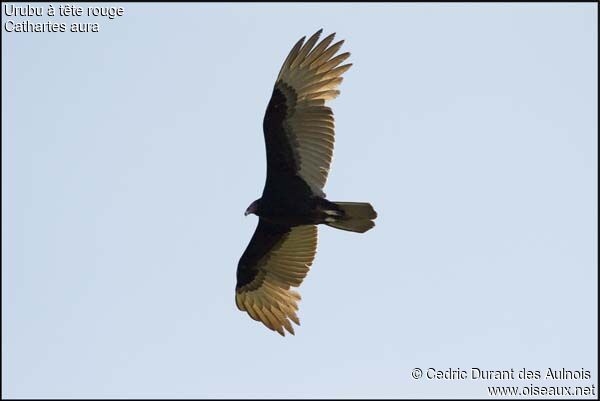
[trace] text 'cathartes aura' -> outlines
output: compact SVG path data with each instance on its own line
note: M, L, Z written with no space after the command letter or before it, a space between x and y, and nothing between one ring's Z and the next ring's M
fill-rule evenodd
M377 215L370 203L342 202L328 202L323 191L329 171L334 145L334 120L332 111L324 102L338 96L342 75L352 64L341 65L351 53L336 54L342 46L343 40L331 45L335 34L331 34L317 44L322 30L319 30L304 43L305 36L295 44L283 64L276 81L263 123L267 160L267 175L262 197L251 204L245 212L259 215L258 226L239 262L237 270L236 306L272 330L285 335L284 328L294 335L294 330L290 321L300 324L296 313L301 296L289 287L298 287L308 272L316 253L318 223L339 229L362 233L372 228Z

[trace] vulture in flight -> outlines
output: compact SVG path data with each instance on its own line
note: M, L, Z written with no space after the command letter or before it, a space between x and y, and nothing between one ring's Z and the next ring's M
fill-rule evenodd
M351 54L347 52L336 55L344 41L333 43L335 33L318 42L322 29L305 41L305 36L295 44L282 65L264 116L263 125L267 162L266 182L261 198L251 203L244 215L255 214L259 217L258 225L238 264L235 299L237 307L270 329L285 336L285 330L294 335L294 330L291 323L300 324L297 316L299 293L291 289L300 285L307 274L315 256L317 244L317 224L324 224L338 229L362 233L372 228L377 214L369 203L346 202L333 202L326 199L323 190L330 168L334 144L334 120L331 108L325 102L338 96L342 75L352 64L342 64Z

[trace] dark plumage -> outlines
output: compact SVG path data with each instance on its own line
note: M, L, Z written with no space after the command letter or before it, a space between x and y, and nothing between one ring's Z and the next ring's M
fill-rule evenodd
M289 288L299 286L308 272L316 252L318 224L325 224L339 229L362 233L372 228L377 214L369 203L331 202L326 199L323 190L330 168L334 144L334 122L332 110L324 103L340 94L337 88L342 81L341 75L350 68L351 64L339 65L350 56L349 52L336 55L344 41L331 45L335 34L330 35L317 44L321 29L304 43L304 37L292 48L279 73L263 122L267 160L267 177L262 196L248 207L246 214L252 213L259 216L258 226L239 262L237 271L236 302L238 308L282 335L294 332L290 321L300 324L296 313L301 295Z

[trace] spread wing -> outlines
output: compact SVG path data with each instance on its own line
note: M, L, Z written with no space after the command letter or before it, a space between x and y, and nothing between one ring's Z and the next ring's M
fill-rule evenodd
M317 227L313 225L307 225L291 227L272 224L260 219L254 235L239 262L237 271L236 302L238 309L245 311L255 320L260 321L270 329L285 336L284 327L289 333L295 334L290 320L300 325L296 312L298 308L297 303L301 298L299 294L289 288L299 286L308 272L316 254L317 238Z
M334 120L332 110L325 106L325 102L336 97L340 93L337 89L343 79L341 75L350 68L352 64L339 65L350 56L348 52L334 56L342 46L343 40L331 45L335 34L331 34L317 44L321 31L319 30L304 43L305 38L300 39L292 49L283 64L277 79L263 122L267 156L267 182L265 188L299 177L306 183L313 195L324 196L323 189L329 172L334 146Z

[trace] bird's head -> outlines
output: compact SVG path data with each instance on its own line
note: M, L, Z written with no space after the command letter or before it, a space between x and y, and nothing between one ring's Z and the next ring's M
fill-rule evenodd
M255 200L250 204L246 210L244 215L246 216L250 214L257 214L258 210L259 200Z

